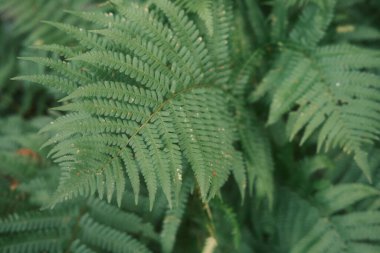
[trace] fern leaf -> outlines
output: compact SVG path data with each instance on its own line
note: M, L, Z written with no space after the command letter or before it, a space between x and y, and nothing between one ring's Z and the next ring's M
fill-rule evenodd
M9 217L0 221L1 234L0 245L0 252L39 252L43 251L60 252L65 242L69 237L68 230L73 223L73 219L77 213L77 209L73 209L69 212L58 211L41 213L39 212L31 212L21 215L14 214L9 216Z
M123 211L116 207L107 204L103 201L93 199L89 201L90 212L89 212L91 216L97 221L101 223L119 230L129 233L129 234L142 236L154 240L158 240L159 236L154 230L154 228L151 223L146 222L145 223L141 217L133 213ZM110 216L113 219L109 219Z
M47 58L24 58L50 67L60 80L67 80L77 86L72 90L66 89L69 94L61 100L64 104L54 109L67 113L42 130L55 133L45 146L54 145L49 154L62 168L62 176L56 193L53 197L51 205L67 199L82 195L87 196L96 193L110 201L115 194L117 202L121 206L122 196L128 177L135 195L136 203L140 190L140 175L147 186L151 209L157 195L162 191L171 207L175 208L182 185L183 176L190 168L194 173L203 201L207 201L216 195L232 173L238 182L242 195L244 195L246 178L244 156L233 145L238 138L233 112L235 101L228 92L229 79L244 88L251 76L249 69L258 57L252 56L238 76L232 76L232 59L229 44L230 29L233 19L231 4L222 0L212 3L213 34L207 33L188 11L167 0L162 0L147 4L151 9L136 5L126 5L116 0L115 14L100 15L95 13L77 12L73 14L103 27L92 31L80 30L74 26L57 23L50 24L69 34L73 34L80 46L74 45L69 58L63 61ZM53 45L42 48L66 54L69 50ZM38 81L53 85L46 75Z
M213 26L214 21L212 17L212 1L208 0L200 0L190 1L178 0L176 1L180 7L181 6L182 6L189 11L197 14L199 17L204 23L206 28L207 28L208 34L212 36L214 31L214 24Z
M248 183L249 192L252 193L255 186L256 195L261 199L267 199L270 207L273 203L274 186L273 177L274 166L269 141L265 134L264 129L260 126L260 122L254 117L255 120L250 120L246 118L240 119L239 133L241 138L245 156L246 156ZM243 113L242 108L241 115L247 115L248 112Z
M273 7L271 15L269 16L271 25L271 40L276 42L281 41L283 41L287 30L288 30L288 23L289 25L288 16L288 11L289 11L287 7L286 2L279 0L275 0L273 3Z
M163 221L163 228L160 235L161 243L161 248L164 253L168 253L173 251L174 243L175 245L177 231L180 225L182 218L184 214L186 205L188 200L190 188L190 180L186 180L188 181L183 183L185 184L178 196L179 202L175 208L170 209L166 212L165 217Z
M0 5L0 12L7 13L3 17L10 19L13 33L17 36L24 36L23 42L25 45L51 43L49 42L58 41L62 42L67 41L67 38L49 26L41 25L41 20L46 20L66 22L70 22L74 23L78 20L72 20L72 18L63 12L56 10L71 9L77 9L81 10L88 9L93 9L92 0L72 0L46 3L44 0L30 0L22 2L16 2L12 0L3 0Z
M80 60L91 64L95 64L116 70L129 76L148 88L154 89L161 93L169 91L170 83L169 78L162 73L157 70L153 69L147 64L135 57L131 57L131 56L120 53L104 51L91 51L91 52L72 58L72 60Z
M371 187L361 184L339 184L339 185L332 187L318 193L317 197L316 197L326 211L328 215L346 208L351 205L363 199L379 195L379 191Z
M233 20L232 7L230 2L226 2L222 0L213 1L212 8L216 10L213 13L213 34L209 40L209 49L212 63L213 62L216 79L215 81L217 85L218 84L226 83L228 79L231 74L231 67L232 61L230 55L229 42L229 33L230 35Z
M10 215L6 218L0 220L0 248L1 252L39 252L43 251L54 252L102 252L106 251L117 252L153 252L154 246L158 246L161 241L158 233L156 230L158 224L161 224L164 213L159 209L155 208L152 212L147 211L146 206L139 206L133 211L119 208L98 199L91 199L88 201L74 201L65 205L65 209L57 209L53 211L46 210L35 212L27 212L21 215L15 214ZM165 202L165 198L160 198L159 202ZM185 202L188 192L183 197ZM141 194L140 198L143 199L145 196Z
M147 253L151 252L147 247L138 241L127 234L98 223L89 216L85 215L81 220L81 224L84 235L81 240L85 243L89 243L95 246L101 247L105 250L116 252L142 252Z
M73 82L64 78L58 77L60 76L50 75L30 75L26 76L19 76L11 79L14 80L21 80L33 82L41 84L50 88L52 88L60 91L64 93L65 94L69 94L74 91L77 87L77 85Z
M95 48L96 49L101 48L102 43L96 34L90 33L83 29L84 28L79 28L68 24L64 24L57 22L45 21L43 22L58 29L68 34L77 40L84 46L91 48Z
M161 23L153 14L148 13L141 8L126 8L122 5L119 5L120 11L125 17L130 18L131 23L129 25L130 32L135 32L140 33L142 37L148 38L153 42L159 44L161 49L169 57L173 69L179 68L186 79L189 79L189 81L180 85L185 88L189 83L189 82L198 83L204 75L200 70L200 66L198 66L194 63L192 54L186 47L182 46L182 43L174 32L166 26Z
M10 252L33 253L37 253L42 251L59 252L61 251L63 243L67 236L63 236L55 231L48 231L44 233L35 233L26 237L21 236L12 238L17 242L7 242L3 240L0 241L1 244L0 249L3 252Z
M143 106L151 107L155 107L161 103L163 99L160 94L154 91L133 86L118 82L109 82L104 82L96 83L91 85L83 86L79 89L73 91L61 101L65 101L75 99L83 99L95 97L108 99L122 102L126 102Z
M13 214L4 219L1 220L0 225L0 233L10 233L30 231L36 230L51 229L55 228L56 229L69 225L73 216L78 212L74 208L71 212L56 211L42 214L37 212L32 212L21 215L17 214Z
M183 45L184 46L194 53L193 56L197 66L199 66L202 68L202 72L205 72L205 67L208 67L210 59L205 43L203 39L193 21L188 18L185 12L170 2L166 0L161 0L154 3L165 12L170 21L171 26L174 33L178 34L178 38L182 41ZM201 8L206 9L202 6Z
M129 149L125 149L120 155L126 169L126 172L130 180L131 186L135 196L135 204L139 203L138 202L138 198L140 190L140 180L138 164L136 162L133 157L132 151Z
M233 152L232 145L234 137L227 129L231 129L233 125L225 107L222 102L221 97L217 98L216 94L223 95L217 91L213 91L214 98L212 101L208 95L211 91L199 89L193 91L193 94L184 95L182 99L178 101L174 101L170 106L171 114L174 119L174 123L179 132L179 136L180 146L184 148L185 154L193 169L201 191L202 197L206 198L210 189L210 183L213 188L209 196L215 195L215 190L220 188L227 179L232 161L232 156ZM203 111L199 106L200 103L204 106ZM220 133L217 139L217 133ZM224 160L224 163L219 162Z
M255 35L255 40L260 44L266 41L268 36L267 29L268 28L265 19L262 9L261 9L258 1L256 1L244 0L242 10L243 12L247 12L247 18L249 22L248 23Z
M316 3L313 1L309 1L310 3L303 10L297 22L294 26L289 36L290 40L298 44L309 48L317 45L318 42L322 39L325 34L325 32L333 17L336 0L323 0L321 1L315 1Z
M136 159L140 166L142 174L146 182L149 194L150 202L150 209L152 209L158 185L157 180L157 173L159 173L155 171L155 163L144 142L141 136L136 136L133 141L130 142L133 151L134 151Z
M282 247L289 252L295 253L308 252L357 252L356 249L360 248L367 251L362 252L371 252L378 247L380 240L377 232L379 211L354 211L350 213L345 213L324 217L319 210L314 207L312 203L304 201L297 196L288 192L283 197L284 199L279 207L278 225L279 231L291 231L288 235L284 235L280 237ZM335 192L331 191L325 194L330 195L329 205L333 205ZM371 196L368 193L366 197Z
M324 148L325 151L335 147L340 147L347 153L353 153L355 160L368 178L370 178L365 147L379 139L379 118L377 110L379 93L377 89L379 77L370 70L379 68L379 52L347 45L321 47L311 54L288 50L283 53L278 62L278 68L270 72L264 79L262 84L252 96L256 99L271 90L273 98L271 105L268 124L274 123L285 113L290 112L295 105L299 107L295 113L298 117L288 121L290 132L290 139L294 138L297 133L304 129L301 145L313 134L318 130L318 151ZM290 62L284 68L279 65L286 61ZM283 80L279 86L273 86L281 79Z
M67 64L67 62L58 60L45 58L41 57L20 57L20 59L34 62L38 64L44 65L55 70L62 75L67 78L74 81L89 82L91 82L91 79L77 69L77 68L70 64Z

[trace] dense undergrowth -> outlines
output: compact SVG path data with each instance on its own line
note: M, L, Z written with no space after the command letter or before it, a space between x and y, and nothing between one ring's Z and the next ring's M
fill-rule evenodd
M124 0L101 1L85 0L47 1L43 0L1 0L0 9L0 252L192 252L327 253L380 253L380 48L380 5L378 0L161 0L148 1Z

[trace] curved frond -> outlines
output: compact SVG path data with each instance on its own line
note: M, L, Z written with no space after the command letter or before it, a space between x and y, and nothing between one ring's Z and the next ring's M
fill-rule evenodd
M276 122L280 117L296 108L288 122L291 140L303 130L301 145L313 134L318 132L318 151L322 149L326 151L332 148L340 147L347 153L352 153L357 163L368 178L370 178L367 160L366 147L379 140L380 128L379 100L380 102L379 83L380 79L374 70L380 68L379 51L366 49L348 45L338 45L321 47L309 53L285 49L277 62L277 67L269 72L253 95L256 99L269 92L273 98L270 109L268 124Z

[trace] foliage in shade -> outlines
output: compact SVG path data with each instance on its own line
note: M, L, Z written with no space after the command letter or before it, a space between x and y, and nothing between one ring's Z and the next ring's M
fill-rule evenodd
M379 42L380 6L378 0L213 0L79 0L52 1L36 0L1 0L0 8L0 252L65 252L92 253L99 252L306 253L380 253L380 155L380 59Z
M53 75L17 77L25 80L36 81L48 86L57 87L69 94L61 100L65 104L54 109L69 112L42 130L57 133L48 143L56 143L49 155L61 165L63 171L59 187L52 200L52 204L80 195L87 196L97 192L101 199L104 195L110 201L115 192L119 205L127 176L130 180L137 199L139 192L139 182L141 174L148 189L152 208L157 191L163 191L171 207L172 195L176 196L181 188L182 176L188 169L192 170L200 190L203 201L208 201L218 193L232 171L243 194L245 190L247 169L251 191L256 168L252 167L253 159L245 167L244 155L234 147L234 142L238 140L236 120L237 114L242 114L240 103L241 96L234 96L228 92L230 83L240 82L242 86L247 85L253 69L247 67L240 76L234 76L232 57L228 46L230 29L233 18L230 3L222 1L211 3L217 11L212 13L213 32L207 31L199 23L205 20L189 17L185 11L169 1L161 0L149 5L127 7L115 0L115 11L105 15L94 13L73 13L80 17L100 25L99 29L88 31L84 29L58 23L49 23L78 40L78 45L70 50L56 47L49 47L53 52L64 53L65 59L27 57L22 59L40 63L55 70ZM265 153L267 159L271 159L269 153ZM250 139L260 141L260 137ZM270 162L267 166L272 171Z

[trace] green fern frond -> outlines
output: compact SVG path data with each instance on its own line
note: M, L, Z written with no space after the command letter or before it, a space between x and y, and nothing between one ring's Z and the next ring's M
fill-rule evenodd
M0 221L1 234L0 245L0 252L39 252L43 251L56 252L61 252L64 242L69 239L68 228L73 224L76 213L75 208L68 212L57 211L40 213L41 212L33 213L27 213L23 215L14 214Z
M249 192L252 192L255 187L256 194L259 199L267 199L270 208L273 204L274 184L273 179L274 164L273 161L270 144L264 129L260 125L260 123L255 115L251 117L254 119L242 118L240 123L239 132L241 137L243 150L246 157L246 161ZM242 110L241 115L248 115L249 113Z
M23 42L27 45L33 44L37 45L46 43L50 43L54 41L63 41L67 39L55 30L48 26L41 26L41 21L46 20L65 22L76 22L76 20L62 11L65 9L92 9L91 6L93 1L89 0L85 0L75 1L75 0L52 2L47 3L43 0L29 0L21 2L10 0L5 0L0 3L0 13L2 19L10 19L13 33L15 36L27 35L27 39L26 37Z
M54 231L46 231L44 232L34 232L33 234L29 234L25 236L21 236L13 237L12 240L5 241L4 239L0 239L0 244L1 244L0 248L1 252L6 252L35 253L46 251L51 252L62 252L62 245L65 239L67 241L67 234L62 231L58 232Z
M43 74L45 75L37 75L19 76L11 79L14 80L20 80L34 82L48 87L54 89L61 91L64 94L68 94L73 91L77 88L77 85L73 82L67 79L54 75L47 75Z
M316 46L319 41L324 37L327 28L331 21L333 17L336 0L321 0L319 1L308 1L312 3L305 6L300 15L298 20L292 29L289 35L290 41L309 48Z
M21 113L26 120L16 117L0 118L0 252L90 252L198 252L209 253L232 252L287 253L380 253L380 187L379 180L380 100L380 54L376 43L379 0L153 0L72 0L56 1L34 0L0 0L0 114ZM39 113L55 116L29 120ZM10 75L18 75L14 86L9 84ZM19 66L14 60L16 55L22 56ZM44 86L29 86L30 81ZM374 181L369 186L367 178Z
M309 49L316 46L318 42L322 39L326 32L327 27L329 26L332 20L336 3L336 0L298 0L284 1L278 0L273 2L273 8L270 16L271 26L271 36L272 42L281 44L286 41L290 41L290 42ZM298 7L302 6L299 15L296 16L296 23L289 22L290 16L293 11L290 8L295 6Z
M376 189L362 184L354 183L349 184L340 184L336 186L323 190L317 194L316 198L317 200L323 208L327 215L330 215L336 212L340 211L357 202L366 198L373 197L379 197L380 192Z
M117 230L108 227L102 224L98 223L89 216L86 215L81 218L80 226L82 227L83 235L81 242L85 243L89 243L93 247L100 247L104 250L114 252L118 252L122 253L127 252L140 252L147 253L151 252L147 247L138 241L126 234Z
M26 212L22 214L12 214L0 219L0 252L39 252L43 251L54 252L103 252L107 251L116 252L156 252L160 246L170 252L176 236L177 229L180 223L185 208L190 186L187 182L181 193L181 204L175 208L167 210L166 214L162 211L161 202L165 203L163 208L167 209L165 198L157 198L158 203L152 212L147 211L150 204L135 206L128 202L128 209L118 207L97 199L90 199L86 201L67 202L63 208L57 208L53 211L47 210ZM157 227L162 227L162 232L158 231ZM144 200L145 196L141 194L140 199Z
M57 133L46 145L55 144L49 154L56 162L60 163L63 172L57 192L53 197L52 205L66 199L81 195L87 196L97 192L101 198L105 194L109 202L115 193L120 204L126 177L130 179L136 200L139 194L139 179L141 175L147 186L152 208L157 191L163 191L170 206L174 206L171 195L178 196L181 188L182 176L190 165L193 171L204 202L217 194L232 171L244 195L245 169L243 155L232 146L238 137L230 103L234 101L224 90L228 90L229 80L236 80L243 88L251 75L247 68L253 63L247 63L241 75L232 77L232 59L229 48L229 35L233 18L231 4L221 0L211 4L215 10L212 14L214 32L210 36L185 10L166 0L152 2L152 11L143 6L131 5L127 7L116 0L116 9L122 14L102 15L94 13L75 13L73 14L100 25L103 29L87 31L56 23L51 24L74 36L83 47L70 51L71 57L64 61L46 58L24 58L50 67L55 75L40 77L30 76L18 78L33 80L49 86L71 84L64 89L70 94L62 100L65 104L54 109L69 112L66 116L59 118L43 130ZM53 45L51 49L58 54L69 50ZM63 80L58 83L51 83L55 80ZM167 17L167 22L163 21L162 16Z
M237 216L234 209L226 204L216 199L210 206L212 213L212 218L215 223L215 236L214 238L216 243L215 252L220 252L225 251L232 252L236 251L240 248L241 242L241 230L240 232ZM223 220L223 223L216 222L219 220Z
M278 214L276 222L279 243L279 247L287 252L297 253L306 252L364 252L372 253L379 249L380 238L377 233L379 211L354 211L347 213L338 213L330 216L326 216L313 206L313 203L303 200L298 196L292 193L285 191L282 195L282 199L278 207ZM333 190L324 194L325 196L330 195L323 204L334 205L335 197L333 196L339 189ZM341 206L334 211L348 208L352 203L348 194L344 197L350 201L338 206ZM372 194L367 191L367 194L362 194L361 199L369 198ZM321 205L322 210L325 205ZM288 231L288 233L283 233L283 231Z
M191 187L190 180L187 180L184 184L180 193L178 197L175 197L180 201L176 207L172 209L167 210L163 222L163 226L162 230L160 234L162 252L167 253L172 252L174 245L176 241L176 235L184 215L188 200L189 196L190 188Z
M90 213L93 218L98 221L106 225L116 228L121 231L127 232L127 233L141 236L149 239L158 241L159 237L151 223L144 222L142 218L135 214L131 212L125 212L104 202L99 200L94 199L89 202ZM109 216L112 216L112 219L109 219Z
M61 211L44 213L37 212L27 213L23 215L13 214L4 219L1 220L0 225L0 233L4 234L9 233L43 230L44 229L59 229L62 227L66 226L72 222L72 216L76 215L77 211L73 209L69 212L65 211Z
M24 60L34 62L52 69L56 71L60 74L61 78L64 77L75 82L83 82L87 83L91 81L90 77L84 72L83 72L74 65L61 60L49 58L39 57L20 57L21 60ZM50 86L48 85L50 85L54 87L53 84L48 83L46 79L42 80L41 78L40 80L42 85ZM25 81L26 76L22 77ZM33 81L33 77L31 77L31 81Z
M255 0L254 1L248 0L244 0L241 4L241 12L245 14L247 17L247 22L251 28L255 35L254 40L258 42L258 44L261 44L267 41L268 37L268 31L267 33L268 26L264 16L264 14L261 8L260 3L259 1Z
M180 6L184 7L186 9L191 12L196 13L199 17L204 23L205 27L207 28L208 34L212 36L214 31L214 24L215 20L213 20L212 8L213 4L211 0L197 0L193 1L179 0L174 1Z
M379 77L373 70L380 68L379 52L375 50L364 49L348 45L338 45L321 47L317 49L312 53L305 53L286 49L279 58L277 67L268 74L253 95L255 99L270 91L273 98L270 109L268 124L276 122L281 116L290 111L296 106L298 107L289 121L290 139L294 139L297 133L304 129L301 144L305 142L312 134L318 131L318 151L323 149L326 151L335 147L340 147L347 153L353 153L355 160L368 178L370 177L365 147L379 139L380 125L378 109L380 94L378 90Z

